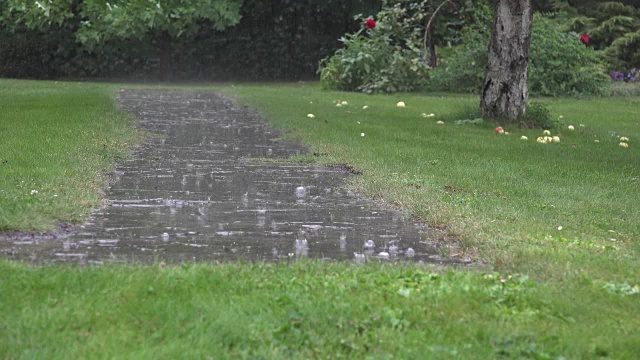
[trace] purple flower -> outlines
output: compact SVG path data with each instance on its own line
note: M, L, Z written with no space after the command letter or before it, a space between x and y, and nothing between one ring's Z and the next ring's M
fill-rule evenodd
M611 79L614 81L624 81L624 74L621 72L616 71L612 71L610 74Z

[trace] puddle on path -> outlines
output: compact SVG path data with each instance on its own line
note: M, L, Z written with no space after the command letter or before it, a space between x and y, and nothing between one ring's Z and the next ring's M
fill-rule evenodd
M62 261L86 263L118 261L152 261L156 259L172 262L243 259L254 260L272 260L305 257L362 261L367 258L409 259L434 263L460 263L460 260L442 258L430 236L431 230L396 211L377 206L371 201L354 196L344 189L343 184L349 174L341 169L294 163L257 163L249 158L285 158L305 151L291 143L279 140L280 133L268 126L251 108L237 106L230 100L211 93L193 92L124 90L119 93L121 108L137 116L141 129L154 134L136 153L134 158L119 164L113 181L107 192L110 205L95 212L87 223L77 227L72 235L55 239L27 240L23 239L3 240L0 244L0 255L39 261Z

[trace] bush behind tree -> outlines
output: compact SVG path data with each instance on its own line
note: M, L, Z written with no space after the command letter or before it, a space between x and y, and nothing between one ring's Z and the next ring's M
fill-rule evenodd
M375 28L366 30L365 26L366 18L356 17L362 27L359 31L353 34L347 34L340 39L343 45L335 54L322 60L318 71L321 75L321 85L327 89L373 93L387 93L423 90L427 84L431 68L436 66L439 56L435 47L445 44L460 43L460 30L468 23L490 22L493 16L489 0L449 2L434 2L427 0L384 0L382 9L375 17L377 24Z
M560 24L550 18L537 13L534 19L529 68L529 92L534 95L555 96L602 95L608 94L609 80L607 73L607 64L599 53L579 42L579 35L575 33L565 32ZM443 91L479 93L483 81L487 63L487 51L490 35L488 29L481 32L477 26L464 30L464 44L451 49L447 49L440 66L432 74L428 89Z
M565 0L555 0L554 7L564 19L566 29L580 33L588 33L593 47L597 50L603 50L610 65L609 70L626 71L640 66L640 1L600 1L588 0L569 3Z

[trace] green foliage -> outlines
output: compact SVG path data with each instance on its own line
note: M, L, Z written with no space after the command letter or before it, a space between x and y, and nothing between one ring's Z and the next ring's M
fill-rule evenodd
M478 92L484 79L487 64L488 40L493 17L493 11L489 3L485 1L476 3L467 7L468 11L472 13L466 26L461 29L458 45L453 47L449 46L441 50L441 60L438 67L432 73L427 88L442 91L465 92Z
M551 111L545 104L540 102L532 101L527 104L526 112L519 120L520 124L527 128L534 129L544 129L549 130L557 126L557 124L552 118Z
M147 0L114 0L107 2L100 0L85 0L79 3L74 0L36 1L17 0L9 0L6 13L14 22L23 24L29 29L45 31L53 26L61 27L69 20L81 20L74 32L77 39L89 49L93 49L100 43L113 39L143 38L150 33L166 33L173 38L196 32L201 21L207 20L213 22L215 30L222 30L227 27L237 24L240 19L241 0L199 0L195 1L177 0L170 0L159 2L151 2Z
M632 82L617 81L613 81L611 85L610 91L610 95L613 96L623 97L637 99L635 100L640 100L640 81Z
M605 50L605 54L609 62L619 69L628 69L634 64L640 64L640 30L627 33L613 41L611 45Z
M591 45L599 50L604 50L606 58L610 65L610 70L623 71L639 66L640 48L636 40L637 34L640 29L640 4L628 4L618 1L599 2L595 1L587 1L583 4L570 5L564 1L558 1L555 6L558 11L562 11L561 16L568 17L566 22L567 28L572 31L588 33L591 39Z
M584 31L584 29L593 27L597 20L594 18L583 16L576 16L566 20L566 29L570 31L580 33Z
M592 48L586 47L578 41L578 35L574 33L566 33L558 23L537 13L534 18L534 30L532 36L532 42L530 54L529 77L529 89L532 94L549 96L570 95L602 95L607 93L609 79L606 69L606 65Z
M174 79L243 80L303 80L315 78L318 62L335 51L340 45L338 38L346 31L351 31L361 27L352 18L357 13L376 13L381 7L376 0L303 0L292 2L288 0L245 0L242 5L239 23L222 31L215 30L216 23L206 20L197 21L195 28L188 27L188 32L172 39L170 44L171 70ZM0 75L7 77L53 78L58 77L84 77L148 79L156 76L159 67L160 41L156 32L149 32L143 36L132 36L128 39L101 37L99 46L93 46L90 53L88 47L79 43L76 35L81 19L77 17L67 20L61 27L49 26L46 32L30 30L22 23L16 25L13 15L0 30ZM0 14L7 3L0 1ZM87 45L95 40L85 39Z
M614 40L639 27L640 21L638 18L631 16L619 15L615 15L601 22L597 27L593 28L588 32L593 39L593 43L601 48L604 48L611 44Z
M159 49L160 67L163 78L168 76L170 63L171 39L187 36L194 36L202 22L209 22L214 30L221 30L239 23L242 0L170 0L159 2L144 0L115 0L108 2L101 0L86 0L79 2L72 0L39 1L33 2L25 0L10 0L4 12L6 22L13 24L9 31L14 32L24 25L27 29L45 33L55 29L65 33L71 33L82 46L82 50L101 55L101 46L110 41L125 42L131 39L142 40L154 39Z
M608 2L603 2L597 5L597 12L608 17L614 16L612 17L618 16L631 17L635 16L637 11L633 6L627 5L621 2L611 1L606 1Z
M453 92L474 93L479 93L485 76L488 59L488 40L490 35L485 32L479 31L476 27L463 29L463 44L449 49L445 49L441 54L440 65L432 71L429 83L428 88L432 90Z
M386 92L388 93L414 91L422 88L427 78L429 69L424 58L420 56L421 51L419 42L422 32L420 22L424 20L425 16L416 4L396 0L393 6L386 2L384 8L376 16L376 26L370 30L366 26L367 19L361 16L355 18L361 23L362 28L354 34L348 34L340 40L345 45L332 56L321 61L319 69L321 76L321 83L323 87L329 89L370 93Z
M389 0L384 2L383 10L377 15L381 27L362 35L362 31L342 39L344 47L336 52L335 56L324 60L320 66L321 80L325 88L354 91L379 92L411 91L423 88L429 75L428 67L436 64L442 54L446 57L447 49L438 48L438 46L457 44L469 36L474 36L473 31L459 31L467 24L490 23L493 16L489 1L460 1L453 4L431 3L427 1L403 0ZM460 83L468 83L462 72L456 72ZM425 32L425 25L431 21L429 31ZM450 86L449 81L442 81L442 85ZM390 52L393 47L399 51Z
M64 25L66 21L74 19L77 15L75 12L77 9L75 0L30 1L22 0L7 0L4 10L3 17L7 24L13 29L23 23L28 29L46 31L52 27L60 27Z
M529 69L529 89L531 94L551 96L578 95L602 95L607 93L608 79L606 72L606 65L595 51L579 42L577 33L566 33L556 21L537 13L534 17ZM490 36L488 32L472 28L465 31L464 44L453 49L447 58L442 61L440 67L433 72L430 89L460 92L479 92L484 78L487 61L486 51Z

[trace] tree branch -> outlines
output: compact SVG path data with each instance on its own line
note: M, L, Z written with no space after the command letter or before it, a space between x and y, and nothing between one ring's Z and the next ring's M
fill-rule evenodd
M436 9L432 15L429 19L427 24L425 30L423 41L423 47L425 56L426 56L428 48L427 47L427 43L429 32L430 27L432 22L437 14L443 6L447 3L451 3L451 0L444 0Z

